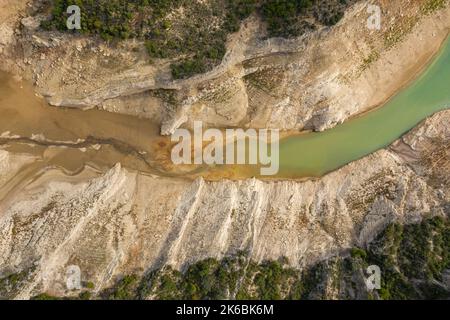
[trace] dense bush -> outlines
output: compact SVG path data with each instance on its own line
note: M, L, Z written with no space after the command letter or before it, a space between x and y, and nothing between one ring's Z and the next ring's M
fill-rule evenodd
M242 20L248 17L256 9L257 0L227 0L224 5L222 1L213 2L214 6L210 6L183 0L136 0L132 1L118 0L102 0L98 1L90 0L54 0L51 20L42 22L42 26L46 29L57 29L61 31L67 31L66 20L68 16L65 11L70 4L77 4L81 8L82 33L91 34L97 34L105 40L135 38L144 38L146 48L151 58L172 58L185 55L185 59L172 65L172 69L174 78L185 78L198 73L206 72L219 63L225 54L225 44L227 34L238 30ZM171 21L166 19L167 14L184 4L187 9L186 14L193 17L190 19L179 19L178 23L174 28ZM215 14L222 18L222 24L214 28L203 23L202 18L213 19Z
M267 21L269 34L273 36L283 36L298 35L301 31L295 29L298 21L298 17L313 5L313 1L309 0L267 0L262 6L262 16Z
M436 283L442 280L442 273L450 267L450 221L439 216L425 220L419 224L411 224L403 227L397 224L390 225L369 247L367 260L369 264L377 264L382 270L382 287L380 294L382 299L417 299L424 298L431 299L446 298L450 297L450 293Z
M332 25L339 20L350 0L213 0L203 3L184 0L55 0L52 3L52 18L42 23L42 27L48 30L55 29L66 32L67 6L75 4L81 8L81 33L98 35L105 40L136 38L143 39L149 55L151 59L172 58L183 58L171 65L172 74L175 79L185 78L208 71L220 63L225 53L225 44L228 34L238 31L243 20L256 12L267 22L269 36L297 36L306 30L314 28L305 18L315 17L321 24ZM174 12L183 6L184 18L176 16L169 18L168 14Z

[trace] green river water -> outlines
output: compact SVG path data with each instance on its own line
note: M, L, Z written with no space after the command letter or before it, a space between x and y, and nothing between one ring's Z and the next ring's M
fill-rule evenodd
M450 107L450 37L446 41L437 57L415 81L391 99L382 107L323 132L306 134L287 138L280 142L280 169L279 176L289 178L314 177L321 176L389 145L423 120L436 112Z
M183 167L173 165L170 160L170 137L160 137L158 126L147 119L95 110L84 111L75 109L49 107L42 99L36 97L33 88L24 82L16 83L6 74L0 72L0 146L12 152L33 154L41 159L36 166L36 171L56 167L71 173L79 172L87 165L102 171L107 170L119 162L126 168L152 174L193 177L200 176L213 180L226 178L233 179L244 179L260 175L259 166L252 165ZM280 170L277 176L259 176L263 178L296 179L321 176L389 145L424 119L436 112L450 107L450 39L446 40L435 59L417 79L381 107L321 133L306 133L288 137L280 141Z

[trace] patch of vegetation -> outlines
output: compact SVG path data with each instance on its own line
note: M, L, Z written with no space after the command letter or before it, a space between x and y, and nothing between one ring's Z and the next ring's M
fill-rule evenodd
M390 48L394 46L402 40L405 36L411 32L419 20L419 16L411 16L413 17L408 17L402 20L398 23L394 24L394 26L387 31L385 35L385 47Z
M137 298L135 293L139 282L139 277L136 275L125 275L117 284L117 285L108 292L106 292L108 298L112 300L131 300Z
M300 283L301 274L298 270L288 267L286 258L278 261L269 261L259 264L248 259L246 254L240 253L234 256L218 260L211 258L200 261L188 267L183 273L168 267L151 272L142 278L139 286L134 286L132 292L127 290L128 298L133 299L145 299L149 298L163 300L183 299L192 300L219 299L252 299L256 300L267 299L279 299L298 298L304 295L304 290ZM108 291L114 294L109 294L109 298L115 298L118 292L123 292L123 284L121 280L116 286Z
M28 282L30 275L34 272L34 267L24 269L24 270L16 273L12 273L6 276L0 278L0 299L9 299L14 297L20 290L24 283Z
M351 249L351 257L355 259L358 258L365 260L367 258L367 254L366 251L360 248L356 248L356 247Z
M284 74L282 69L274 67L270 68L261 69L255 72L251 73L244 77L246 84L255 87L269 95L273 96L277 96L278 92L277 88L278 88L280 83L284 82Z
M170 0L54 0L51 4L51 19L42 23L42 27L47 30L54 29L67 32L66 22L68 17L66 10L69 5L78 5L81 10L81 32L90 35L98 35L105 40L136 38L144 41L148 53L151 59L171 59L175 61L170 65L174 79L181 79L209 71L221 62L226 52L225 43L229 34L238 31L242 21L254 13L259 14L267 24L269 36L291 37L300 35L307 30L313 29L318 25L333 25L339 21L347 7L358 0L210 0L206 1Z
M437 10L444 8L448 0L429 0L425 2L422 7L422 11L426 14L430 14Z
M76 0L55 0L52 7L52 18L48 21L43 22L42 27L46 29L56 29L62 31L67 31L66 20L68 16L65 11L69 5L75 4L80 7L82 15L81 19L82 33L99 35L105 40L136 38L144 40L149 57L158 59L183 57L181 61L172 63L172 75L177 79L189 77L195 74L206 72L219 63L225 54L225 45L227 33L238 31L241 21L255 11L257 0L240 0L193 2L186 0L136 0L132 1L118 0Z
M51 295L47 293L42 293L35 296L31 297L31 300L53 300L51 301L59 300L63 300L68 301L68 300L72 301L77 300L90 300L92 296L92 295L89 291L84 291L80 293L78 297L60 297Z
M226 299L230 294L236 290L238 281L243 275L243 269L247 261L244 254L239 254L233 257L225 258L220 261L211 258L201 261L190 266L182 273L169 267L162 270L155 271L143 278L139 291L139 297L144 298L150 296L156 299L186 299L190 300L213 299Z
M357 2L357 0L266 0L262 6L262 17L267 21L269 36L284 37L298 36L309 30L315 29L318 25L332 26L338 23L344 15L345 10L351 5Z
M91 298L91 293L88 291L84 291L80 293L79 298L81 300L90 300Z
M60 298L53 296L50 295L46 293L42 293L42 294L37 295L31 298L31 300L60 300Z
M373 51L364 59L360 68L360 71L364 71L365 70L374 62L378 60L380 56L379 52L375 51Z
M91 289L91 290L95 288L95 287L94 283L89 281L89 282L86 283L85 286L87 289Z

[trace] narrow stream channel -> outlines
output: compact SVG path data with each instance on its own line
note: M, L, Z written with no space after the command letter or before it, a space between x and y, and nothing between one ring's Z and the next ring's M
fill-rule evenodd
M194 177L200 175L212 180L224 178L240 179L254 177L259 170L249 166L217 167L212 169L205 167L175 167L170 160L170 138L159 136L159 126L146 119L94 110L83 111L72 109L50 107L42 99L35 96L33 88L28 84L15 82L6 73L0 73L0 146L9 151L17 153L27 153L39 156L43 167L57 167L63 169L66 174L77 174L87 165L101 171L106 171L119 161L126 168L151 174ZM298 179L308 177L319 177L389 145L420 122L434 113L450 107L450 39L447 39L440 52L432 63L414 82L391 99L384 106L353 119L324 132L294 135L280 141L280 171L277 178L284 179Z

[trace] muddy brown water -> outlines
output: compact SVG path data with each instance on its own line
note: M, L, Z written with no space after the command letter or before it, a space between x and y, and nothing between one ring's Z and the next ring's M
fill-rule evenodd
M194 175L200 168L176 168L171 165L170 158L170 139L159 135L159 126L149 120L136 117L111 113L94 109L85 111L77 109L51 107L44 100L36 95L32 87L27 83L14 81L7 73L0 73L0 145L6 150L16 153L25 153L37 156L41 159L41 166L58 167L64 170L66 174L75 174L81 171L87 165L100 171L108 170L117 163L121 163L125 167L147 173L169 176L186 175L186 170Z

